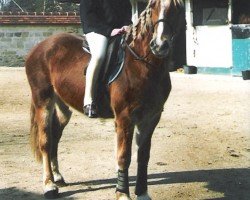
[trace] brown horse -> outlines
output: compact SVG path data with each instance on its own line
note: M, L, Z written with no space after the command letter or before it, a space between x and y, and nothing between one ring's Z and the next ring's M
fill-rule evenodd
M138 170L135 193L139 199L151 199L147 193L147 168L150 155L151 138L154 130L160 119L164 104L167 99L171 89L171 83L168 68L171 62L172 43L174 39L184 22L184 12L182 0L150 0L145 10L141 15L137 24L131 26L131 30L127 33L124 45L125 51L124 67L118 78L107 87L110 100L108 105L112 110L115 120L115 124L117 136L117 155L118 175L116 191L116 199L130 199L129 192L128 171L131 159L131 145L135 126L137 127L136 140L138 147ZM58 184L64 184L64 180L59 170L57 156L57 152L58 144L64 128L70 120L71 114L69 106L81 112L85 86L85 78L84 73L90 58L90 54L82 50L83 38L75 35L65 33L52 36L43 41L34 47L27 57L26 62L26 71L32 94L31 113L31 143L35 154L38 160L42 161L43 165L43 184L45 197L50 198L55 198L58 194Z

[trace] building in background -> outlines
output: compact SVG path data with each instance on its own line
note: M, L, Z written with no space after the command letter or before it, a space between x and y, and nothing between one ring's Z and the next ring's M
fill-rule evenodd
M206 73L241 75L241 71L250 69L250 0L185 0L186 12L186 19L187 25L186 38L187 66L197 66L199 72Z
M250 0L185 0L185 10L186 24L176 39L177 42L174 45L174 70L185 65L198 67L198 73L228 74L237 75L241 75L241 71L250 70ZM78 13L34 13L18 12L12 13L0 12L0 66L23 66L23 58L32 46L52 34L59 32L73 32L81 34L80 21ZM135 22L142 10L144 10L149 0L130 0L133 7L133 21ZM78 3L79 0L72 0ZM62 2L69 0L60 0Z

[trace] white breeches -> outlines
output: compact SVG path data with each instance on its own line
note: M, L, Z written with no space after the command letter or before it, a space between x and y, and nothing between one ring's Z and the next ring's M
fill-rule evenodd
M91 59L88 66L86 74L86 85L85 90L84 105L90 104L93 103L97 84L97 80L99 75L100 69L104 61L106 53L108 42L108 38L100 34L99 34L93 32L86 34L86 38L89 45L90 50L91 54Z

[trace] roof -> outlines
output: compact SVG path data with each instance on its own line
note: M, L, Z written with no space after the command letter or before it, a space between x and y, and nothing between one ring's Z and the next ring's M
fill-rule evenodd
M79 13L73 12L63 12L65 13L57 12L53 12L47 13L41 12L43 13L29 12L0 12L0 25L31 25L29 24L38 25L45 25L49 24L60 25L76 25L80 24L80 18Z

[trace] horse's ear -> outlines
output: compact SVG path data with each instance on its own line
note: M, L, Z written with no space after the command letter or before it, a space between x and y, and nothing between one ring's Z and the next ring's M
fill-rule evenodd
M150 7L154 7L155 4L157 0L151 0L150 3Z

